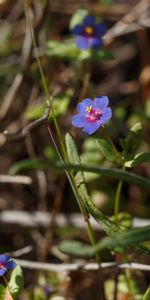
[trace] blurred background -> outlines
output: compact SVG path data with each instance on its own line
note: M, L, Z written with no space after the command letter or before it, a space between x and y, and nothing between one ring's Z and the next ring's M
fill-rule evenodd
M37 47L37 52L40 59L50 94L54 97L54 109L63 133L70 131L75 137L81 157L81 161L111 167L112 163L107 161L100 152L93 136L87 137L81 130L72 128L71 119L76 110L77 103L88 97L93 98L97 95L107 95L110 100L110 105L113 111L113 117L108 126L109 133L120 151L120 138L125 138L130 128L137 122L142 122L143 128L139 152L149 152L150 130L150 2L145 0L139 1L112 0L74 1L59 0L53 1L45 0L27 1L31 20L33 26ZM19 172L15 178L11 175L11 169L23 160L42 159L52 162L59 160L48 132L46 122L42 122L23 136L17 135L30 123L41 117L45 110L45 97L29 28L26 20L23 1L5 0L0 0L0 127L0 233L1 237L0 252L8 252L27 260L54 262L54 263L72 261L72 259L59 253L56 246L61 240L69 238L82 240L88 243L88 236L74 196L66 176L62 173L38 169L29 171L28 164ZM71 272L69 277L63 273L59 276L53 273L47 273L40 271L29 271L25 268L25 290L20 299L51 299L55 293L65 299L98 299L95 277L95 273ZM70 20L80 9L87 10L89 14L99 18L106 24L108 30L103 39L103 49L98 56L85 56L81 50L75 48L75 39L70 29ZM150 214L150 200L148 191L136 185L124 183L121 199L121 211L129 213L126 217L140 226L140 219L147 224ZM118 180L113 179L87 173L85 175L92 200L100 210L111 217L114 207L114 197ZM150 168L148 162L132 168L133 172L146 178L150 177ZM142 283L144 291L148 281L148 273L136 274L138 278L138 284ZM52 119L50 116L49 123L57 144L59 142ZM94 224L97 240L104 236L103 232ZM106 262L112 259L109 253L105 253L103 258ZM149 258L141 256L137 259L148 264ZM106 279L110 272L106 270ZM18 254L18 249L25 249Z

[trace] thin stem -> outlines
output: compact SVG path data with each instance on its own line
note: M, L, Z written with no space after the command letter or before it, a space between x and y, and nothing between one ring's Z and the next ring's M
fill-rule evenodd
M123 183L123 181L121 180L119 180L117 188L115 198L114 211L115 221L117 225L118 222L119 209L120 205L120 196Z
M55 126L57 133L61 146L63 154L66 158L66 151L64 145L62 141L62 136L60 128L56 118L54 112L52 104L53 98L50 96L47 84L45 79L43 70L40 59L39 59L36 42L35 37L31 20L28 8L28 5L26 0L24 0L24 6L26 17L30 32L35 53L35 57L37 61L38 66L41 78L44 92L46 96L46 101L48 101L48 105L51 106L51 111Z
M55 116L52 105L52 97L50 97L49 92L46 81L44 75L40 60L38 55L36 43L34 33L30 16L28 9L27 1L25 0L24 1L24 5L27 21L30 31L34 48L36 58L43 86L44 91L46 96L46 101L48 101L51 106L51 111L54 122L59 140L60 141L61 149L63 155L62 159L61 154L55 142L51 132L49 128L49 132L52 138L54 145L59 156L63 162L63 158L68 161L67 154L65 146L63 142L61 131L58 123ZM87 223L87 227L90 240L95 246L95 240L93 231L88 218L88 214L85 207L78 194L77 188L75 183L74 178L71 172L66 171L66 173L70 183L75 195L79 205L82 215L83 213L84 218ZM96 253L96 258L100 264L100 258L99 258ZM105 300L105 296L103 296L103 299ZM101 281L102 279L102 273L101 275ZM102 291L103 289L104 291L104 285L103 287Z

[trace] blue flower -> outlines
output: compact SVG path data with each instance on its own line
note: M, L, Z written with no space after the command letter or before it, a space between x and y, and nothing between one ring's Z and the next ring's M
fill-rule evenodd
M9 270L11 270L15 268L16 266L16 264L9 255L0 255L0 276L2 276Z
M107 29L104 23L96 23L96 21L94 17L92 16L86 16L82 24L79 24L75 26L72 30L72 32L73 34L78 36L76 40L76 43L78 47L82 50L84 50L92 48L98 48L103 46L103 43L102 36L106 33Z
M78 114L72 117L72 125L76 127L83 128L83 131L90 135L94 133L97 129L107 122L111 117L112 115L112 111L110 107L107 107L109 103L109 101L108 97L104 96L97 96L94 100L94 101L89 98L84 99L81 103L78 104L77 107Z

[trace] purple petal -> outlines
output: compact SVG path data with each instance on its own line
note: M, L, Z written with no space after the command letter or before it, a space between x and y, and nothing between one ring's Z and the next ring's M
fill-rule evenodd
M77 25L72 29L72 33L75 35L82 35L84 31L84 26L82 25Z
M101 23L97 23L99 24L95 24L94 27L95 33L96 35L101 37L102 36L107 32L107 28L105 24Z
M10 256L8 255L0 255L0 262L4 263L8 261L10 258Z
M85 50L89 48L88 41L89 40L85 37L81 36L82 37L78 37L76 40L76 43L79 49L80 48L81 50Z
M1 269L0 270L0 276L3 276L7 271L7 269L3 268Z
M92 16L88 15L84 20L83 24L86 26L92 26L96 24L95 18Z
M95 37L91 37L87 39L88 43L88 48L97 48L102 46L103 44L103 43L102 39Z
M83 115L78 115L80 114L73 116L72 119L72 124L73 126L81 128L85 126L84 125L86 121L86 117Z
M101 121L104 125L112 116L112 112L111 108L107 107L109 108L106 108L103 112L103 114L101 118Z
M99 108L101 110L105 109L108 105L109 104L109 100L107 96L98 96L94 98L94 106L92 107L97 108Z
M99 120L98 122L92 123L87 122L84 127L83 131L90 135L94 133L102 124Z
M87 107L92 105L92 107L94 103L93 102L90 98L85 98L82 102L77 105L77 109L78 113L82 114L86 114L86 109Z
M12 260L11 260L7 263L6 264L6 268L9 270L11 270L15 268L16 267L16 263Z

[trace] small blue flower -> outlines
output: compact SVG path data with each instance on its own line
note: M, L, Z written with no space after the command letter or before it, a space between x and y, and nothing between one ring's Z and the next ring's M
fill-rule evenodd
M16 264L9 255L0 255L0 276L2 276L9 270L11 270L15 268L16 266Z
M76 43L78 47L82 50L84 50L92 48L98 48L103 46L103 43L102 36L106 33L107 29L104 23L96 23L96 21L94 17L89 15L90 16L86 16L82 24L79 24L75 26L72 30L72 32L73 34L78 36L76 40Z
M107 122L111 117L112 115L112 111L110 107L107 107L109 103L109 100L107 96L97 96L94 100L94 101L89 98L84 99L81 103L78 104L77 107L78 114L72 117L72 125L76 127L83 128L83 131L90 135L94 133L97 129Z

